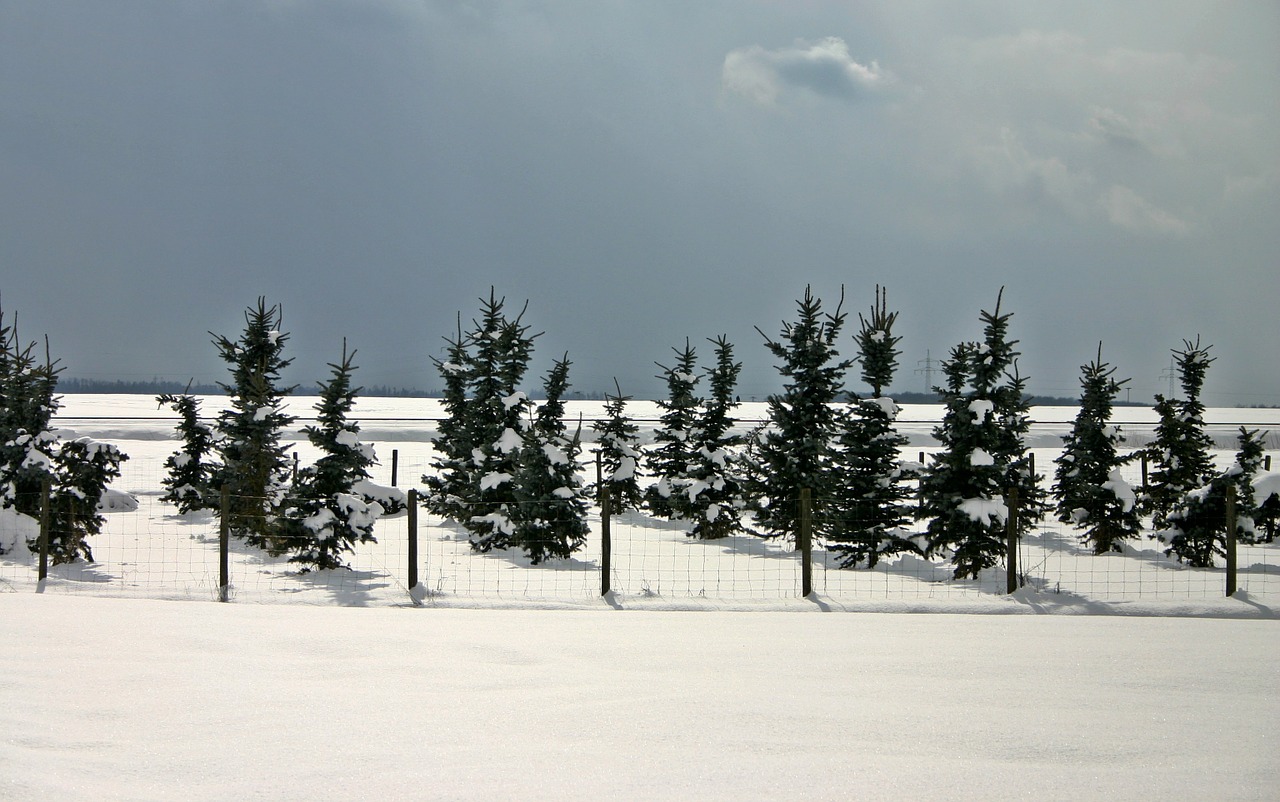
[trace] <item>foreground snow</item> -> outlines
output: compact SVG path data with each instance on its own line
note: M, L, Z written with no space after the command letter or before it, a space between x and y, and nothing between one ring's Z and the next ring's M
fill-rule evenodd
M200 604L24 594L0 595L0 781L0 798L9 799L682 799L1272 799L1280 781L1275 725L1280 719L1280 622L1041 616L914 616L421 609Z

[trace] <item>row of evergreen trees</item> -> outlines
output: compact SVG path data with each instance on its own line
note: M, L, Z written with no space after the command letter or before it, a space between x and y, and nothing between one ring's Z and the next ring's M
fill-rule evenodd
M228 364L231 380L221 386L230 401L211 427L200 420L199 400L189 393L160 395L157 400L177 412L183 449L167 458L163 500L173 504L183 513L206 510L223 515L222 492L227 492L226 516L230 533L276 556L287 554L305 570L340 568L356 544L374 542L373 527L379 516L404 509L405 500L401 491L374 485L368 471L377 459L373 449L359 440L359 425L348 418L360 389L352 385L355 350L348 351L345 339L340 360L330 364L331 377L320 384L316 423L302 429L321 455L314 464L295 470L279 435L296 420L282 411L282 403L295 387L282 385L281 372L292 362L283 355L289 335L281 330L282 309L261 299L245 312L245 329L237 339L211 333L220 357Z
M1237 537L1247 542L1273 541L1280 510L1280 499L1273 494L1260 501L1255 498L1253 479L1259 474L1263 460L1263 433L1240 427L1236 459L1223 471L1216 470L1210 452L1214 443L1205 430L1200 394L1212 359L1198 338L1174 350L1176 370L1183 392L1182 400L1156 395L1155 409L1160 415L1153 442L1146 448L1123 454L1124 434L1107 423L1116 395L1128 380L1116 381L1114 368L1102 361L1100 345L1097 359L1082 367L1081 411L1057 461L1055 477L1056 512L1060 521L1083 527L1083 538L1097 554L1121 550L1124 543L1140 536L1143 516L1151 516L1152 536L1167 544L1166 553L1192 566L1207 567L1226 552L1228 495L1235 496ZM1145 459L1151 468L1148 491L1141 496L1120 477L1120 467L1136 459Z
M544 402L535 405L521 389L538 335L491 290L469 328L447 338L445 358L432 360L445 383L445 411L422 503L433 512L461 522L477 551L517 547L534 563L570 556L585 543L589 503L607 488L613 507L686 523L691 537L713 539L744 533L787 538L797 530L801 490L811 492L814 530L845 567L874 566L880 559L906 553L949 558L957 578L974 577L1004 560L1008 490L1018 494L1022 534L1052 510L1098 553L1118 550L1141 533L1144 515L1171 555L1192 565L1209 565L1225 546L1224 511L1228 486L1234 488L1242 537L1255 538L1255 518L1269 540L1274 535L1277 497L1255 502L1250 479L1259 471L1262 449L1259 433L1241 429L1238 460L1225 472L1214 471L1199 395L1211 358L1196 340L1175 353L1185 399L1156 398L1160 419L1154 443L1143 451L1123 454L1124 435L1108 422L1121 382L1100 356L1082 368L1081 410L1057 462L1051 500L1042 490L1024 441L1030 425L1028 400L1000 291L994 312L981 312L982 337L956 345L943 365L943 419L933 434L943 448L926 467L901 458L906 441L893 427L898 407L881 393L892 383L901 354L886 293L878 286L870 312L859 316L853 358L839 354L846 319L843 294L831 313L807 287L793 321L784 322L776 339L760 331L783 379L783 390L768 399L769 423L744 434L733 415L740 364L725 336L710 339L713 359L700 369L697 350L687 339L669 364L656 363L668 390L652 447L642 448L620 387L606 398L606 417L593 425L599 445L597 483L586 487L579 477L583 425L569 429L563 417L570 362L566 354L543 377ZM285 359L281 309L260 298L238 339L210 333L232 377L222 386L230 400L212 427L201 420L198 400L189 392L158 396L178 413L183 448L168 459L164 498L183 512L222 509L218 493L226 488L230 530L248 543L311 568L337 568L358 543L371 542L376 518L404 507L403 493L371 483L368 470L377 458L349 417L359 389L352 384L355 352L345 348L320 390L316 424L303 429L322 457L299 470L287 458L280 434L295 419L283 412ZM0 432L0 486L5 504L35 515L41 482L48 477L55 489L56 561L90 556L85 538L102 526L95 506L125 455L89 440L59 444L47 425L56 408L56 363L39 359L0 318L0 392L5 403ZM1142 454L1154 465L1149 494L1139 494L1121 478L1120 468ZM863 398L847 389L846 377L856 364L871 394ZM641 487L642 468L656 481Z
M787 538L797 530L801 490L811 491L814 530L845 567L874 566L880 559L905 553L948 558L958 579L1002 564L1007 541L1007 494L1017 493L1019 535L1029 532L1050 512L1081 529L1082 541L1101 555L1141 535L1143 515L1153 518L1153 535L1167 544L1166 552L1191 565L1210 565L1225 543L1225 487L1235 487L1241 537L1254 538L1254 519L1265 522L1268 539L1274 528L1276 497L1255 505L1250 481L1261 465L1259 432L1241 430L1241 455L1225 473L1213 469L1198 396L1210 358L1197 342L1176 353L1185 400L1157 399L1161 422L1149 448L1122 454L1124 435L1108 421L1122 383L1101 357L1082 368L1081 410L1059 458L1051 495L1044 490L1027 447L1029 401L1000 291L994 310L981 312L982 337L956 345L943 365L945 385L935 388L947 409L934 435L942 447L928 467L901 458L906 441L893 427L898 407L881 393L892 381L900 355L885 292L878 286L869 316L860 315L854 358L842 358L838 350L847 318L841 301L829 314L809 287L777 339L761 333L783 379L783 391L769 397L769 422L743 436L733 416L735 383L741 366L724 336L710 340L715 358L700 369L697 350L687 339L668 365L657 363L668 390L652 446L642 448L620 387L606 398L605 417L593 425L598 442L597 485L583 488L571 469L580 449L580 428L570 437L547 423L560 412L568 361L560 360L547 380L548 403L533 410L517 388L531 358L533 341L521 314L509 320L493 291L470 329L448 339L447 357L435 361L447 388L435 473L423 476L429 509L463 522L477 550L522 547L533 562L570 555L584 540L586 498L607 488L612 507L687 523L690 537L713 539L741 533ZM1149 494L1141 495L1122 478L1120 468L1143 455L1154 465ZM864 398L846 389L845 377L856 364L872 394ZM924 532L910 531L915 520L925 521ZM654 480L641 486L642 466Z

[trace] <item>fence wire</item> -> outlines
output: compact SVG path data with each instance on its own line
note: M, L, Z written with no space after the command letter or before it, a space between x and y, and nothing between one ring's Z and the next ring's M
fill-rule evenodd
M409 588L410 516L404 512L380 519L373 530L377 542L355 545L344 570L305 570L290 558L293 548L275 556L233 537L229 542L227 599L234 602L360 605L400 605L412 603L593 602L601 597L604 556L600 509L590 508L586 541L572 557L533 564L518 547L479 553L472 548L472 534L461 523L419 511L416 522L418 588ZM38 525L7 510L0 518L0 592L46 592L165 599L221 599L218 517L211 511L182 514L159 499L164 470L159 460L129 462L125 483L137 503L104 513L103 532L88 539L94 559L49 566L47 579L39 581L37 554L26 546L38 533ZM631 511L611 516L609 586L613 599L633 600L766 602L798 599L802 594L802 555L792 538L763 539L747 533L717 540L693 540L686 524ZM1123 552L1095 556L1082 542L1078 530L1049 519L1018 542L1018 578L1025 591L1063 605L1138 601L1187 601L1224 597L1225 568L1189 568L1163 553L1165 545L1146 537L1126 544ZM1006 592L1006 575L1002 564L982 572L977 579L956 579L947 557L906 554L885 558L873 568L842 569L831 545L816 537L811 550L814 593L838 601L995 599ZM1280 604L1280 543L1239 543L1237 588L1251 599ZM401 462L400 475L415 482L425 465Z

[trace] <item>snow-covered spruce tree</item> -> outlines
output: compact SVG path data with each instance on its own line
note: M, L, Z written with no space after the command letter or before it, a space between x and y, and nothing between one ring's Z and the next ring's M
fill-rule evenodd
M1211 346L1201 347L1199 336L1196 341L1184 340L1183 350L1173 350L1178 377L1184 394L1184 400L1168 399L1157 393L1155 407L1159 417L1154 439L1146 451L1151 465L1146 509L1152 516L1152 525L1155 536L1169 527L1169 514L1182 503L1187 494L1207 484L1214 475L1214 468L1210 454L1213 443L1204 428L1203 415L1205 408L1199 398L1209 365L1215 360L1207 355Z
M948 383L938 390L946 407L942 424L933 431L944 450L922 474L920 514L928 519L928 554L951 554L955 578L978 577L979 571L1001 564L1005 555L1007 509L1002 494L1012 486L1019 491L1019 535L1029 530L1043 513L1044 506L1031 471L1023 439L1030 426L1024 379L1017 371L1017 352L1007 336L1010 313L1001 314L1002 288L994 312L983 311L984 337L979 343L964 343L954 348L942 367Z
M930 554L952 552L955 578L977 575L981 569L997 565L1005 543L1004 528L1007 512L1005 505L1000 500L1002 472L985 448L989 439L983 428L992 426L992 406L989 400L976 398L970 388L970 362L978 347L973 343L961 343L953 348L941 367L946 380L943 386L935 388L945 407L943 419L933 434L943 448L922 471L920 517L929 519L927 530Z
M973 372L975 392L988 395L993 405L993 416L996 423L991 452L1004 470L1003 488L1017 488L1018 498L1019 537L1032 531L1050 509L1046 492L1040 489L1038 476L1032 472L1032 461L1025 442L1031 426L1030 407L1026 390L1027 377L1021 375L1017 359L1020 354L1012 348L1020 341L1007 339L1008 323L1013 313L999 314L1004 288L1000 289L994 314L983 312L984 338L974 356Z
M482 317L469 339L475 350L471 356L470 395L466 417L469 441L473 444L471 473L472 481L464 496L465 512L461 520L471 534L471 547L480 553L508 546L513 535L520 496L516 480L520 472L525 433L529 426L528 413L532 406L526 395L517 389L532 359L533 341L540 334L532 334L522 320L527 304L514 319L508 319L503 312L505 300L497 298L492 291L489 300L483 303Z
M533 423L526 434L521 454L521 468L516 484L520 502L516 510L512 544L522 549L535 566L549 558L568 558L584 544L588 534L586 493L578 476L578 457L581 451L581 423L571 437L565 433L563 395L568 386L568 371L571 363L566 356L554 363L545 380L545 401L537 407Z
M259 297L257 305L245 311L246 326L238 341L210 332L220 357L230 366L231 382L219 384L229 396L230 408L219 413L217 426L218 450L224 470L219 478L229 491L229 532L274 555L286 553L290 544L277 533L276 518L289 486L291 467L286 457L287 448L280 443L281 431L296 420L279 409L283 400L295 387L280 387L281 373L292 361L281 356L289 335L281 331L282 311L279 305L267 306L263 297Z
M59 403L55 392L59 368L47 355L43 364L36 355L36 342L21 344L15 327L4 324L3 310L0 309L0 441L0 497L5 507L11 507L21 514L38 519L42 504L41 488L44 480L55 481L54 458L58 451L58 438L49 428Z
M120 475L119 465L129 458L112 445L83 438L63 443L51 428L52 419L60 404L55 390L60 369L50 355L46 337L44 362L35 357L36 342L21 345L15 327L6 326L0 309L0 506L14 508L17 513L39 520L43 500L42 488L46 479L50 485L50 528L49 551L53 564L69 563L81 558L93 560L87 537L100 533L104 520L97 510L110 481ZM39 547L34 539L25 544L33 550Z
M905 528L910 521L907 501L910 493L903 481L913 477L904 468L900 453L908 440L893 427L899 407L882 393L890 385L901 353L897 346L901 339L891 332L898 313L887 311L887 296L878 285L869 319L859 314L860 330L854 338L858 346L862 380L873 389L870 399L854 398L838 440L837 459L840 477L832 513L836 516L826 537L842 568L859 566L874 567L881 558L905 552L920 554L921 550Z
M655 516L676 520L688 518L692 511L687 492L690 482L688 474L695 447L692 441L693 431L697 423L701 400L696 394L696 386L700 379L696 372L696 350L687 339L684 348L673 348L677 360L669 367L656 363L663 372L657 377L665 380L668 390L668 398L657 402L663 413L654 436L655 445L648 451L646 467L657 481L646 490L645 498L648 509Z
M84 437L63 443L55 459L57 481L50 522L50 553L54 564L70 562L80 557L91 562L94 558L87 538L100 533L105 520L98 509L107 485L121 475L120 464L129 458L115 446Z
M592 427L597 436L601 481L609 487L612 511L639 510L643 502L643 494L639 485L638 468L642 456L638 438L639 428L626 413L626 403L631 400L631 396L624 396L615 378L616 395L605 395L604 418L593 423Z
M1253 517L1256 511L1252 481L1261 467L1262 457L1261 441L1257 432L1242 428L1238 440L1240 448L1235 460L1226 470L1213 476L1206 484L1186 494L1180 503L1168 513L1166 527L1157 533L1160 540L1169 544L1164 553L1194 567L1213 567L1215 556L1226 557L1226 496L1228 487L1235 489L1236 501L1237 538L1251 541L1254 530Z
M182 449L170 455L163 464L168 473L161 483L166 491L159 500L175 505L181 514L219 506L219 491L217 487L222 466L210 458L216 447L216 438L211 428L200 421L200 400L188 392L182 394L160 394L156 399L159 406L168 406L179 415L178 433L183 443Z
M700 539L714 539L723 538L743 531L742 516L746 503L735 453L744 438L732 431L737 421L731 416L736 403L734 394L743 364L734 360L734 346L722 335L709 341L714 345L715 365L707 373L709 394L702 404L700 416L691 434L692 452L687 474L688 519L694 524L688 535Z
M1240 540L1247 543L1260 543L1256 525L1260 506L1255 487L1263 471L1266 432L1251 430L1241 426L1237 437L1238 449L1235 463L1227 469L1227 473L1236 485L1236 510Z
M445 383L441 401L447 416L439 425L438 434L431 445L439 454L431 463L436 473L424 475L421 480L427 489L422 503L435 514L461 521L469 512L465 505L475 486L473 455L475 445L468 416L471 410L469 394L473 373L472 356L468 348L468 339L462 334L460 314L455 338L446 337L446 359L431 358Z
M768 396L769 423L752 432L745 461L749 502L763 537L793 537L797 529L801 489L811 490L814 534L823 538L829 535L832 502L839 493L839 476L836 468L835 441L843 426L843 416L834 404L843 392L844 376L853 361L840 359L836 344L847 315L842 311L844 294L833 313L823 313L821 302L807 285L803 299L798 301L798 319L794 322L784 322L779 340L773 340L757 327L770 353L779 361L775 368L784 377L783 392Z
M1280 529L1280 473L1264 473L1254 478L1254 495L1256 510L1254 517L1255 527L1255 542L1264 543L1271 543L1275 541L1277 529Z
M287 541L294 553L289 560L303 566L302 571L347 568L343 555L353 552L356 544L376 542L373 531L376 520L387 511L381 502L369 497L370 482L369 467L377 462L374 449L359 440L359 425L348 419L360 389L352 386L354 350L348 353L344 339L341 361L329 364L332 376L321 384L315 424L302 428L311 443L323 454L315 463L300 470L288 494L281 519L279 536Z
M1056 462L1055 482L1053 492L1058 520L1085 528L1082 537L1095 553L1120 552L1124 541L1138 537L1141 528L1134 489L1121 477L1120 468L1134 457L1120 455L1118 449L1126 441L1120 430L1109 423L1117 394L1128 380L1118 381L1114 378L1116 369L1102 360L1102 346L1099 342L1097 359L1081 367L1081 405L1070 433L1063 436L1064 448Z

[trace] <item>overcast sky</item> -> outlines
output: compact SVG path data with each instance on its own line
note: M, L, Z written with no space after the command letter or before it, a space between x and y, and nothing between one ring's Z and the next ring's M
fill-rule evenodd
M1138 399L1166 389L1170 348L1198 335L1215 348L1205 400L1212 405L1280 402L1280 4L1272 2L755 2L741 1L426 2L422 0L124 0L0 0L0 300L28 340L47 334L69 377L224 379L207 331L235 334L258 295L283 304L296 382L323 379L345 336L359 352L361 383L439 388L431 363L461 313L468 322L492 284L539 331L537 372L568 350L574 388L661 395L656 366L689 337L710 365L710 337L727 333L744 364L742 397L775 391L779 379L756 326L775 337L807 283L832 308L845 286L850 338L880 283L897 311L904 356L895 389L924 390L920 361L980 335L979 313L1003 293L1032 392L1077 395L1079 368L1102 347Z

